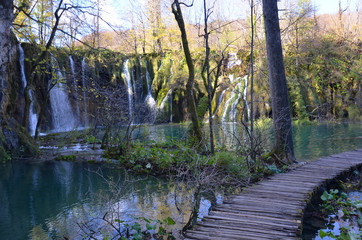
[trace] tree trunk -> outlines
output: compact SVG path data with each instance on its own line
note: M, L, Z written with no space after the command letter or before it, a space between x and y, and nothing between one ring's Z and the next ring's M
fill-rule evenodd
M208 89L207 87L208 93L208 100L209 116L210 142L211 154L214 155L214 146L213 127L212 108L212 89L210 77L210 71L209 56L210 52L209 45L208 39L209 41L208 24L208 11L206 5L206 0L204 0L204 15L205 29L204 27L205 37L206 59L207 81ZM216 88L216 86L213 87Z
M172 7L172 11L178 24L179 28L181 32L182 43L187 64L189 71L189 75L186 87L186 95L189 113L190 113L193 127L192 129L197 141L201 143L203 137L202 135L202 131L198 117L196 104L193 91L194 85L194 80L195 76L194 67L188 43L185 26L181 10L180 4L178 0L174 0Z
M2 113L4 93L4 88L6 87L6 83L8 76L8 66L11 61L11 55L10 53L12 49L11 38L11 27L13 19L13 0L2 0L0 3L0 50L1 48L0 55L0 112L0 121L3 118Z
M274 123L274 149L276 153L283 153L290 163L295 160L293 144L291 120L287 86L283 60L278 13L277 0L263 0L263 10L265 30L268 65L269 78L272 102L272 111Z
M254 7L254 2L255 1L251 0L250 10L251 18L251 41L250 62L250 85L251 83L250 92L250 101L251 105L250 114L250 140L251 156L250 154L251 159L255 161L256 159L256 154L254 140L254 106L253 102L254 94L253 90L254 86L254 67L253 69L254 61L253 55L254 49L254 21L254 13L253 15Z

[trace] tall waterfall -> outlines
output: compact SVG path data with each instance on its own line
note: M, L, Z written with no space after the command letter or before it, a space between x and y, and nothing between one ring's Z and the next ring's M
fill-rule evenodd
M76 80L75 67L73 59L71 55L69 55L69 58L71 70L73 83L72 83L73 85L75 100L77 116L79 119L80 115L80 110L78 100L78 85Z
M155 100L152 95L153 79L152 79L148 70L148 64L147 60L145 60L146 68L146 77L148 89L148 93L145 99L145 101L147 104L150 110L149 114L151 115L148 118L150 123L153 124L156 118L156 109L157 105Z
M169 90L163 99L161 103L159 108L162 110L164 108L165 104L168 99L170 94L171 94L172 90L173 89L169 89Z
M30 104L29 111L29 131L32 136L36 135L35 134L36 127L38 120L38 116L37 116L35 107L34 102L34 98L31 89L29 89ZM27 85L27 79L26 79L24 63L25 57L24 51L20 43L19 44L19 52L20 56L19 57L19 61L21 68L21 75L24 92Z
M170 113L169 120L172 124L173 119L172 118L172 88L170 88L162 100L160 105L159 106L158 110L162 112L166 111L168 111L164 109L166 104L168 100L169 102L169 109ZM170 65L171 63L170 70L170 75L167 79L166 83L169 83L173 75L173 68L172 70L173 63L171 59L170 61ZM161 69L162 63L160 67L158 70L159 71Z
M228 120L233 122L236 118L236 108L240 98L241 98L241 90L240 92L241 87L241 83L239 82L235 87L232 92L228 100L226 101L222 118L222 122L225 122L226 120L227 115L230 103L232 102L232 104L230 107L229 115L229 119ZM231 82L232 82L240 81L240 77L239 77L234 80L234 79L233 75L230 75L229 78ZM238 93L238 94L235 100L235 94Z
M66 88L66 85L61 82L65 80L64 79L63 75L59 68L59 67L55 58L53 58L53 68L55 68L57 76L57 82L54 87L50 91L50 100L52 112L53 126L55 131L69 131L76 127L77 122L74 116L70 103L68 96L68 92Z
M248 82L248 76L247 74L244 78L244 81L245 85L244 83L243 99L247 109L247 116L249 120L250 118L250 108L247 100L247 96Z
M129 106L129 119L132 119L133 117L133 87L131 81L130 73L128 68L128 64L129 60L127 59L124 63L123 68L123 72L127 85L128 100ZM133 123L133 120L132 121Z
M231 106L229 117L229 121L231 122L235 122L236 120L236 110L238 109L236 109L240 99L242 95L241 90L241 83L239 82L236 86L235 91L236 89L238 93L237 97Z
M84 126L87 127L89 123L88 118L88 110L87 112L88 106L87 102L86 89L86 64L85 59L83 56L82 63L82 83L83 101L83 118Z
M36 126L38 121L38 117L36 113L36 110L34 104L34 98L31 90L29 88L29 94L31 102L29 112L29 128L31 136L35 136Z
M25 73L25 69L24 65L25 57L24 51L21 45L21 43L19 43L19 61L21 68L21 72L22 86L24 91L27 85L27 81Z
M217 113L219 107L223 99L223 97L225 93L226 89L224 90L223 90L219 98L219 100L214 112L213 119Z

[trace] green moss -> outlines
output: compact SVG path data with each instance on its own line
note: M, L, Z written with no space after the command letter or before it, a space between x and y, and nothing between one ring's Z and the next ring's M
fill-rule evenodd
M1 163L4 164L12 159L10 155L8 153L3 146L0 146L0 155Z
M198 117L201 119L202 119L206 116L205 115L208 111L208 96L205 95L205 96L201 98L198 104L197 113L198 113Z
M19 148L19 153L24 156L34 156L38 154L39 154L39 150L38 146L32 137L31 137L26 129L18 125L17 128L17 133L18 131L20 150Z
M62 156L58 156L54 159L57 161L74 161L76 160L76 156L74 155L60 155Z
M348 114L348 119L353 120L360 120L362 119L361 115L361 111L357 105L352 105L347 108Z

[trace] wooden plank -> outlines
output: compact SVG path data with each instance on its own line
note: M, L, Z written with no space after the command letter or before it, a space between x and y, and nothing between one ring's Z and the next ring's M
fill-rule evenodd
M270 239L281 239L285 240L296 239L300 239L303 212L313 192L323 183L338 176L342 173L356 166L362 165L362 149L352 151L321 158L313 162L307 163L297 168L286 173L276 175L265 179L261 182L245 189L238 195L226 200L223 204L219 205L207 216L191 230L186 232L186 239L200 239L204 240L229 239L245 239L249 240Z

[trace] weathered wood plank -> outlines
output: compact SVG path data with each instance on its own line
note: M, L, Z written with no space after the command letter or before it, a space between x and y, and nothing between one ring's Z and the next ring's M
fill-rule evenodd
M300 239L303 212L313 192L323 183L338 176L342 173L362 164L362 149L332 155L328 157L324 157L301 166L296 169L289 172L269 177L263 181L252 186L244 189L242 193L227 200L223 204L219 205L207 216L191 230L186 232L186 239L214 240L218 239L237 239L241 240L280 239L286 240L295 239Z

